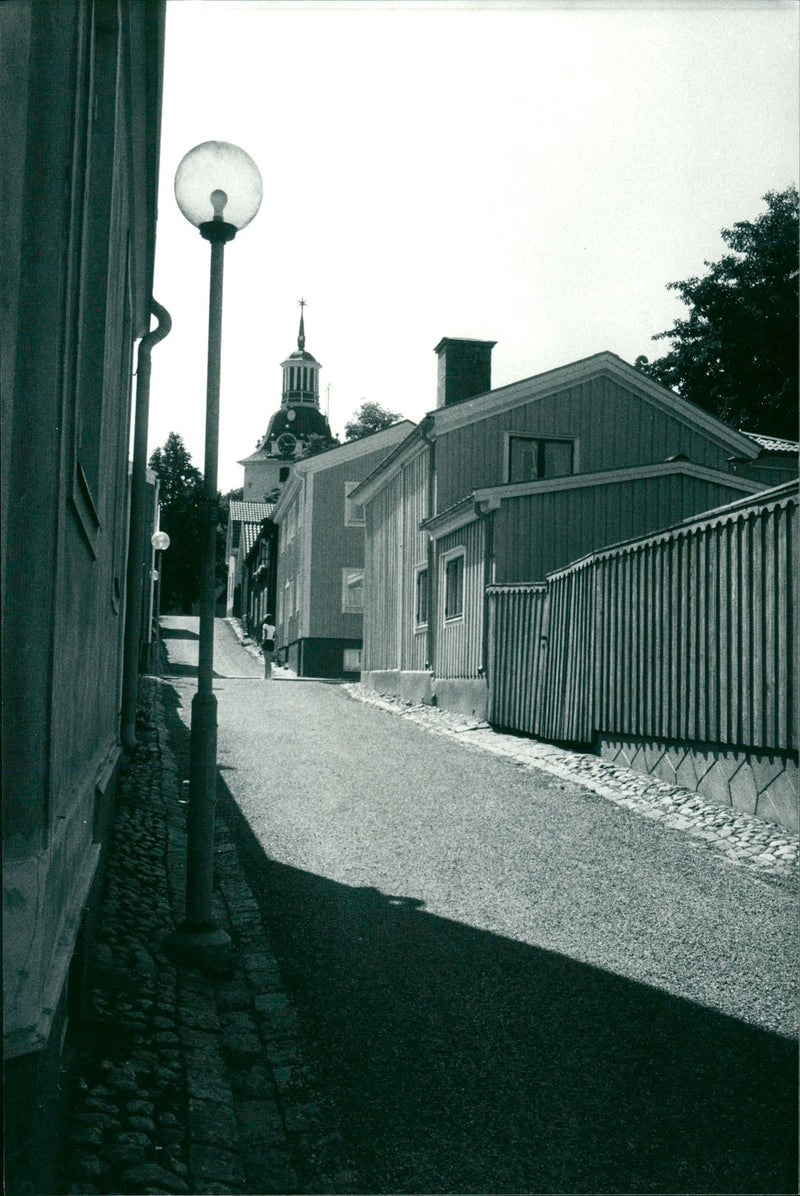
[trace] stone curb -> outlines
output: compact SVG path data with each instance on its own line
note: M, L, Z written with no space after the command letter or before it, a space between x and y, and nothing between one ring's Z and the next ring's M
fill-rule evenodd
M224 816L218 812L215 851L214 916L235 942L236 956L232 974L223 978L173 964L162 949L165 938L181 921L185 878L186 805L182 765L167 729L163 697L170 684L155 678L143 678L137 726L138 749L122 769L116 822L108 851L96 942L90 963L88 1017L78 1030L65 1124L61 1191L71 1194L126 1193L256 1194L354 1191L355 1175L343 1162L343 1144L330 1115L323 1112L314 1089L314 1073L305 1056L297 1014L290 1002Z
M469 720L433 706L415 705L371 691L359 683L342 686L353 698L406 718L433 733L449 736L528 768L537 769L579 785L616 804L693 838L700 845L718 852L735 865L745 867L789 885L797 886L800 837L786 829L730 807L712 804L697 793L585 753L569 751L548 744L494 731L488 723Z

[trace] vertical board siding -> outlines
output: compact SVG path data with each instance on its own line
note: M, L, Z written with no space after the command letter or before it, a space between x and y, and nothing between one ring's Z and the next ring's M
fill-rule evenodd
M650 403L616 378L600 375L547 394L532 394L528 401L522 394L514 407L481 418L477 408L472 422L443 432L437 437L437 468L439 475L439 510L445 510L474 489L503 482L504 433L573 437L579 444L579 473L659 462L682 452L699 464L726 470L728 450L696 428L691 428L676 417ZM783 480L780 475L775 475L773 485Z
M699 478L671 475L631 479L623 483L601 483L564 490L509 497L503 501L495 517L495 552L498 584L543 582L548 575L598 549L631 538L653 535L697 514L729 502L741 492L723 484Z
M557 740L586 742L591 738L594 689L594 675L592 666L595 635L594 608L594 570L592 560L548 579L549 625L546 662L542 682L542 693L538 705L538 728L534 732L544 738Z
M402 563L400 556L401 524L400 515L400 494L402 478L398 476L378 494L364 512L367 525L365 575L368 581L365 587L363 670L389 670L399 668L397 627L400 617L398 585Z
M797 749L797 737L793 714L798 670L793 641L793 621L797 613L797 588L793 575L797 519L797 495L791 494L774 501L742 508L594 555L548 577L546 586L490 586L490 717L498 725L557 741L590 743L595 733L716 743L777 750Z
M529 587L492 587L489 591L490 613L490 641L494 649L490 681L490 699L489 718L493 724L536 735L538 723L536 718L541 689L541 667L546 654L544 634L547 602L547 589L544 583Z
M439 577L437 607L438 637L435 674L442 679L458 678L474 679L479 676L482 663L484 598L485 593L484 572L485 531L483 521L476 521L441 538L437 543L437 556ZM465 551L464 582L464 613L461 619L444 622L444 604L445 596L443 556L451 550L464 547Z
M415 626L416 604L416 567L427 563L427 535L419 528L422 521L427 518L428 458L427 452L421 452L403 468L402 475L404 523L403 534L404 563L403 568L403 596L402 609L403 619L401 668L416 671L424 669L427 657L427 636L425 631L417 631Z

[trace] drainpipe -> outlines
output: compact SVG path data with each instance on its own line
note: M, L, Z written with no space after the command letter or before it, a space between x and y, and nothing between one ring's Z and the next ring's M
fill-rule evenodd
M435 630L436 622L437 581L435 573L435 545L432 537L428 535L427 549L428 605L428 623L426 637L426 652L427 656L426 667L434 674L436 642ZM432 518L436 513L435 509L436 453L435 440L428 436L427 429L433 425L433 419L429 414L419 423L418 430L421 438L429 448L427 518Z
M172 322L168 311L151 297L151 310L159 322L156 328L141 338L138 349L136 404L130 507L130 525L126 581L126 608L124 639L121 735L123 746L128 753L136 749L135 721L138 690L139 660L141 632L145 530L144 513L146 487L146 464L152 348L169 334Z
M493 582L492 570L494 559L494 513L499 507L499 499L481 500L474 499L473 508L476 515L484 524L484 575L481 659L479 673L489 685L488 668L489 651L488 647L489 635L489 601L486 587Z

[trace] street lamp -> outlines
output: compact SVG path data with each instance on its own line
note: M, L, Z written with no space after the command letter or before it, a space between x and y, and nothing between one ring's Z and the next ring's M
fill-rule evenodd
M175 957L196 967L227 967L231 956L231 941L225 931L216 927L212 910L214 819L217 785L217 704L213 689L213 656L216 595L215 568L216 557L219 396L224 245L254 218L261 204L263 185L258 167L244 150L227 142L209 141L196 146L182 159L175 176L175 198L182 213L211 245L204 486L201 525L201 589L197 693L192 700L189 799L187 827L187 874L185 920L168 941Z

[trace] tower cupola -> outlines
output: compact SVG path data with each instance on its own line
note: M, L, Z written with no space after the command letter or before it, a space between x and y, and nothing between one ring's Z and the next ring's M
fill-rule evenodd
M337 445L338 441L332 434L327 417L319 408L319 379L320 363L305 348L306 341L304 319L305 299L300 299L301 312L296 349L282 363L282 390L280 407L271 416L265 433L258 441L255 452L241 462L245 467L244 501L273 501L290 474L292 463L312 454Z
M283 380L281 404L284 408L295 405L311 405L319 410L319 376L320 364L305 348L304 307L307 301L300 299L301 311L297 343L297 350L291 354L282 362Z

